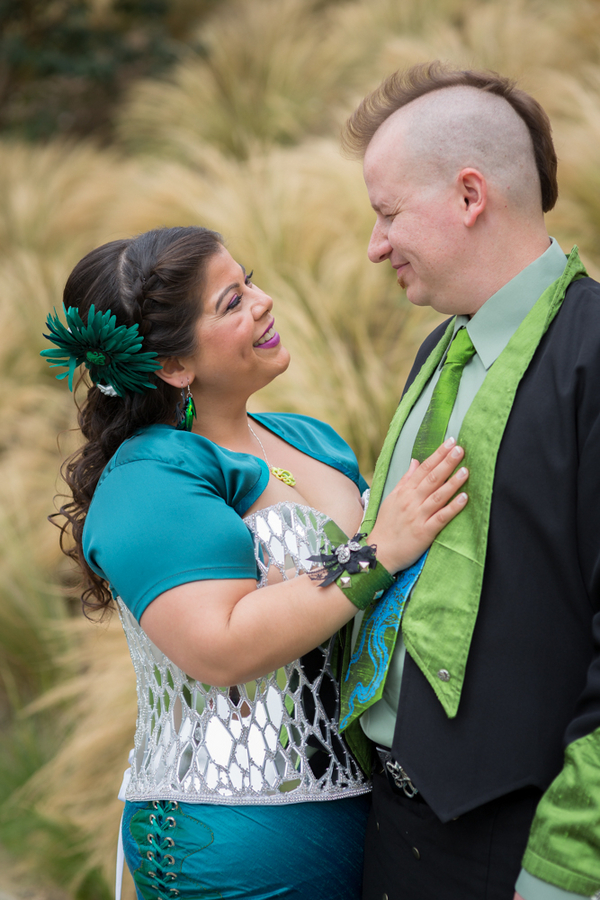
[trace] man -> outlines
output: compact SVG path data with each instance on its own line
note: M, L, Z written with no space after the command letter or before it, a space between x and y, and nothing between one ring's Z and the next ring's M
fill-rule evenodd
M392 76L362 102L345 127L345 145L364 159L364 177L376 218L368 253L372 263L390 262L410 302L451 316L421 346L376 470L365 528L415 456L423 459L432 443L453 435L465 449L470 504L435 540L406 606L399 632L373 613L354 625L352 657L344 678L342 718L359 757L363 732L379 748L365 856L364 900L556 900L600 894L600 287L587 276L575 249L568 259L547 233L543 215L557 201L556 162L549 121L538 103L504 78L489 73L456 71L437 63Z

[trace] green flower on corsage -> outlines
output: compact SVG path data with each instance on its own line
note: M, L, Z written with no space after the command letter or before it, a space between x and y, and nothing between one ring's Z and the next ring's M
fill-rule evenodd
M149 373L161 368L157 361L155 352L141 352L143 338L138 334L138 323L131 326L116 326L116 317L108 310L103 313L95 311L95 307L91 304L85 325L82 320L76 307L69 307L65 312L67 326L62 324L55 310L54 315L48 314L47 323L50 333L44 336L58 347L41 351L41 355L47 359L51 367L66 367L67 371L55 376L60 380L68 377L69 390L73 391L73 380L76 368L84 364L89 371L91 379L102 392L110 396L123 396L126 390L142 393L149 389L156 389L155 385L146 380Z

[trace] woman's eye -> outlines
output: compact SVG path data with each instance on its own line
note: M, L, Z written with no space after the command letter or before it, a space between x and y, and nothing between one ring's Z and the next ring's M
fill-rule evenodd
M253 270L245 276L245 285L249 286L252 282Z
M229 310L235 308L241 301L241 295L237 294L231 298L231 299L228 304L227 309Z

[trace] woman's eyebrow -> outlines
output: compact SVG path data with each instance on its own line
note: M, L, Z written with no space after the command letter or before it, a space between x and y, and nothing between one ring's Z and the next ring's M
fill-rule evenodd
M240 287L240 282L238 281L227 286L220 294L215 307L215 311L219 312L219 307L229 291L233 288ZM243 275L243 281L245 281L246 271L245 267L242 265L240 265Z

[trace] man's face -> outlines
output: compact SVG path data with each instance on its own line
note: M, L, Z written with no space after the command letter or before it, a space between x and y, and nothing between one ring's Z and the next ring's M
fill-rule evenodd
M460 270L458 262L463 249L464 235L460 218L460 200L456 185L447 183L438 175L428 179L424 171L420 171L419 162L404 150L405 144L396 127L386 122L375 135L365 154L364 175L369 197L377 216L367 253L372 263L388 260L397 273L398 284L404 288L411 303L420 306L431 306L440 312L453 313L457 311L454 306L460 295L457 280Z

